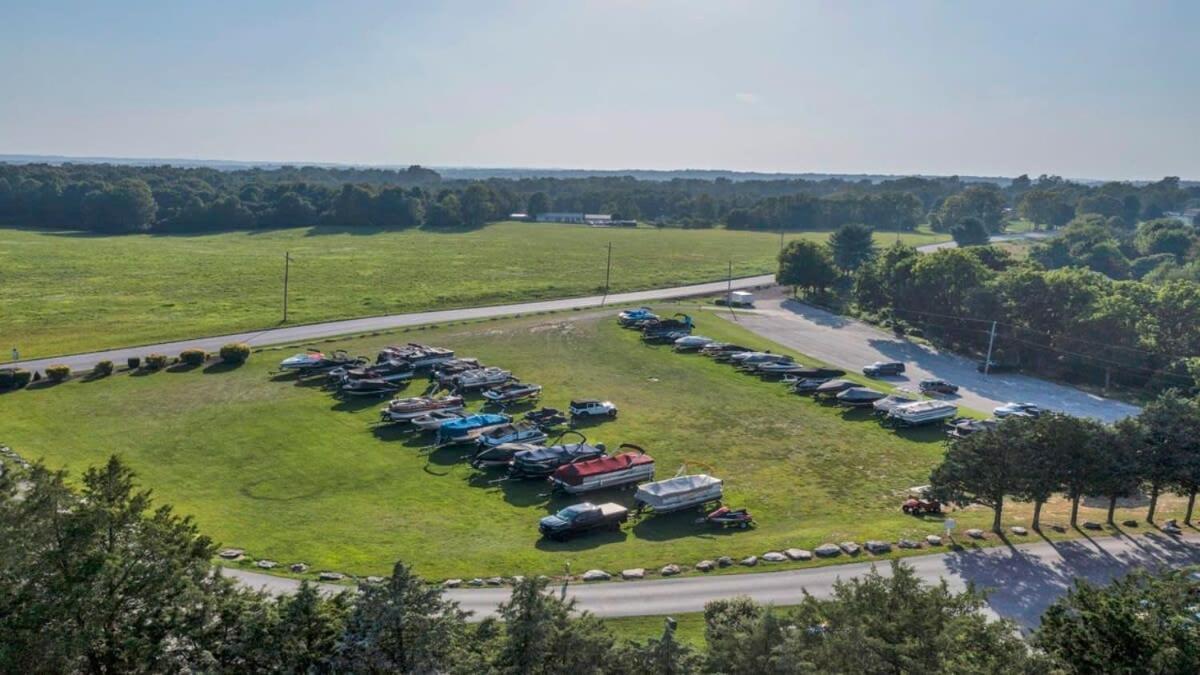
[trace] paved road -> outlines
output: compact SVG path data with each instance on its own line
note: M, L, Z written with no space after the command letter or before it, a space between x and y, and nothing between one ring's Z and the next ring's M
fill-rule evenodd
M907 372L900 377L884 378L887 382L915 392L920 379L942 378L960 386L959 395L946 398L967 407L986 413L1008 401L1031 402L1050 409L1109 422L1138 413L1138 407L1084 392L1074 388L1018 374L994 374L986 376L978 372L974 361L900 338L865 323L837 315L788 298L778 290L768 294L758 294L756 309L737 313L738 324L776 342L836 366L854 371L875 361L901 361L907 364Z
M221 336L210 337L17 362L0 362L4 366L18 365L29 370L43 370L50 364L66 364L76 371L89 370L97 361L106 360L121 364L131 357L139 357L154 352L174 355L186 349L201 349L212 352L229 342L245 342L253 346L304 342L316 339L417 325L486 318L543 311L553 311L595 307L605 304L634 303L719 293L728 288L727 280L693 285L616 294L604 298L600 295L535 302L372 317L293 326ZM732 286L735 290L774 284L774 274L733 279Z
M1200 563L1200 536L1190 534L1176 540L1156 532L1147 535L1088 538L1052 544L1039 539L1033 543L912 557L905 559L924 581L935 583L944 578L952 590L963 590L970 583L989 592L988 607L993 615L1010 618L1026 629L1036 626L1042 612L1080 578L1101 584L1137 568L1175 567ZM572 583L567 593L577 601L578 607L604 617L674 614L700 611L708 601L742 595L767 604L793 605L801 601L805 591L818 597L829 597L836 580L853 578L868 573L873 563L856 563L826 567L760 573L588 584ZM508 598L508 588L452 589L446 594L477 617L492 615L497 605ZM225 573L251 586L277 593L291 592L299 584L295 580L229 568ZM891 573L887 564L880 564L880 573ZM334 592L345 587L324 586Z
M1037 231L1035 232L1029 232L1010 234L992 235L989 239L989 243L999 243L1024 239L1028 239L1039 240L1047 238L1054 234L1050 232ZM957 248L957 243L952 240L948 241L924 245L917 247L918 251L926 253L938 250Z

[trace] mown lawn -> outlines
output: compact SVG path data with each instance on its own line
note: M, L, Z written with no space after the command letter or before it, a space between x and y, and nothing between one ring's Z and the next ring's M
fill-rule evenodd
M664 631L666 616L632 616L630 617L604 618L604 623L618 639L642 643L649 639L660 639ZM677 613L670 617L676 620L675 639L679 642L698 650L706 649L704 612Z
M545 403L562 408L571 397L609 397L621 407L621 418L585 430L592 441L638 443L656 458L660 478L672 475L682 465L726 479L727 504L749 507L761 524L752 531L718 532L694 524L693 512L649 517L621 531L558 544L538 540L536 519L570 502L543 497L544 483L492 483L462 461L462 449L424 450L425 439L374 426L379 401L339 401L320 389L271 372L295 348L257 353L244 367L226 372L188 371L81 381L0 396L1 439L22 454L77 473L115 452L129 462L159 499L196 518L201 528L225 545L245 548L251 556L362 575L385 573L396 558L406 560L428 579L561 572L569 561L574 571L685 564L722 555L743 556L793 546L810 548L828 541L915 538L940 531L940 522L903 516L897 506L907 488L924 483L943 450L939 428L899 433L882 428L868 414L822 405L704 358L640 344L637 334L619 329L609 314L570 313L448 326L322 345L370 355L384 344L415 340L446 345L504 367L546 387ZM728 322L701 312L698 332L751 345L772 346ZM958 515L962 528L990 523L990 513L973 508ZM615 491L592 499L630 501L632 493Z
M292 323L585 295L603 291L607 243L613 242L612 290L616 292L723 279L731 260L735 276L772 272L780 238L775 234L716 230L602 229L556 224L502 223L465 233L371 231L363 233L317 228L186 236L104 235L0 228L0 341L6 354L13 344L28 358L273 327L281 321L283 254L292 254L289 317ZM917 233L903 235L914 245L938 240L940 235ZM811 231L787 236L824 240L828 233ZM889 243L895 236L881 233L880 240Z

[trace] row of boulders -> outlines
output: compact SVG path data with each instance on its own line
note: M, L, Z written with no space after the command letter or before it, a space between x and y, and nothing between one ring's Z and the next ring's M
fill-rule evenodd
M218 557L233 562L246 560L246 555L244 549L238 548L225 548L217 552ZM347 576L339 572L323 571L318 574L318 579L324 581L341 581ZM254 561L254 565L260 569L271 570L278 568L281 563L268 559L259 559ZM292 573L302 574L308 572L309 564L302 562L295 562L287 566Z

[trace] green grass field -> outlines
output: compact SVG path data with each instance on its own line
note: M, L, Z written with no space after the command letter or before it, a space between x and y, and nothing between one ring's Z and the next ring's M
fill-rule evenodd
M13 344L28 358L273 327L280 322L284 252L292 253L289 319L292 323L585 295L603 291L607 243L613 243L612 291L617 292L723 279L731 260L735 276L772 272L780 238L775 234L717 230L601 229L567 225L501 223L464 234L417 231L355 233L317 228L186 236L108 236L0 228L0 341L6 353ZM913 245L940 239L928 232L903 235ZM828 233L811 231L787 236L824 240ZM893 235L880 234L880 241L891 242Z
M637 334L617 328L610 314L568 313L442 327L326 344L369 355L384 344L415 340L446 345L501 366L546 387L545 404L563 408L570 397L605 396L621 406L621 418L585 430L592 441L637 443L657 458L659 477L670 477L682 464L725 478L729 505L749 507L761 523L754 531L718 532L695 525L693 512L646 518L618 533L590 536L559 545L538 540L536 519L570 501L543 497L543 483L491 484L462 461L463 449L423 450L428 440L374 425L379 400L336 400L325 391L270 372L292 349L256 353L246 366L227 372L163 372L142 376L125 374L0 395L3 441L24 455L77 473L115 453L127 460L159 499L196 518L201 528L223 544L244 548L251 556L362 575L384 573L395 559L404 559L429 579L561 572L568 561L574 570L685 565L722 555L741 556L792 546L811 547L830 541L920 537L940 530L940 522L903 516L897 506L907 488L924 483L943 450L940 428L899 433L882 428L868 413L822 405L699 356L641 344ZM782 351L725 320L701 312L697 333ZM990 513L976 508L958 515L963 527L990 524ZM593 499L630 501L630 492L594 495ZM1011 522L1023 522L1018 508Z

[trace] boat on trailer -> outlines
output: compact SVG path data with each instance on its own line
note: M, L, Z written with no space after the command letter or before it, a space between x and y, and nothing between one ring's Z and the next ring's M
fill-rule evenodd
M496 427L478 436L476 441L480 448L489 448L511 443L541 443L549 437L538 425L528 421L518 421Z
M652 480L655 472L655 460L641 448L631 444L622 444L618 449L631 449L612 456L569 464L556 469L549 479L553 489L570 494L578 494L606 488L620 487Z
M472 442L490 430L509 424L512 419L509 415L501 414L479 413L448 422L437 429L436 440L435 444L441 446Z
M667 513L701 506L707 503L720 500L723 495L723 480L704 474L694 474L677 476L669 479L640 485L635 494L635 502L639 510L650 509L657 513Z
M898 406L907 404L917 402L917 399L893 394L874 402L872 405L875 413L886 417L889 414Z
M853 407L867 407L886 397L885 393L875 390L863 387L852 387L836 395L837 403L844 406Z
M460 411L464 409L464 399L460 396L453 395L442 397L435 397L425 396L396 399L392 400L385 408L381 409L381 420L393 422L408 422L434 411Z
M925 400L907 403L894 407L888 414L887 419L899 426L911 427L947 421L956 417L958 412L958 407L951 403L939 400Z
M413 426L423 431L435 431L447 422L453 421L467 416L467 413L461 409L456 410L435 410L410 420Z
M504 405L524 400L534 400L540 397L542 390L541 385L511 381L506 384L484 390L481 395L490 403Z

